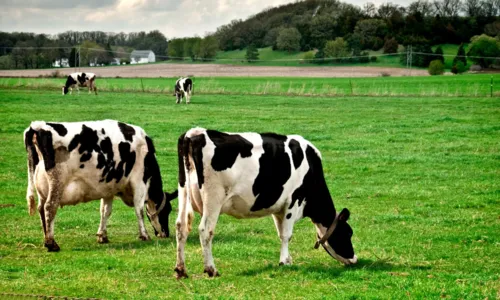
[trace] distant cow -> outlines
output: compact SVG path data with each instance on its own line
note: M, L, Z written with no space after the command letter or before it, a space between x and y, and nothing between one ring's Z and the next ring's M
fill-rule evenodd
M193 88L193 83L191 79L189 78L179 78L176 82L174 89L174 96L176 96L176 103L178 104L182 102L182 98L185 97L186 99L186 104L190 104L190 97L192 96Z
M92 73L83 73L79 72L77 73L73 73L68 76L65 84L62 88L62 91L63 95L67 94L69 89L71 95L74 87L76 87L78 92L79 92L79 87L88 87L89 91L89 95L93 90L97 96L97 89L95 85L96 74Z
M156 159L153 142L140 127L112 120L65 123L50 123L42 121L35 121L24 131L24 140L28 156L28 180L27 199L30 216L35 213L35 190L38 195L38 209L45 238L45 246L50 251L59 251L59 247L54 238L54 221L58 207L101 199L101 220L97 234L99 243L108 243L106 225L111 214L113 198L116 194L129 206L134 207L139 226L139 239L150 240L149 236L144 225L143 210L145 203L148 216L157 236L169 237L168 218L172 208L169 201L177 196L177 191L172 194L163 192L162 181L159 166Z
M187 277L185 266L185 254L184 249L193 218L193 209L202 215L199 227L199 233L204 259L204 271L210 276L218 275L212 255L212 241L217 220L220 214L226 214L239 218L252 218L272 215L281 241L280 264L291 264L292 260L288 250L288 244L292 236L294 222L309 216L315 226L318 239L315 248L321 245L332 257L345 264L355 264L357 260L351 240L353 232L347 221L350 214L346 208L337 214L324 177L320 152L308 141L297 135L280 135L272 133L246 133L234 134L194 127L178 139L179 179L179 213L176 221L177 253L177 262L175 270L178 278Z

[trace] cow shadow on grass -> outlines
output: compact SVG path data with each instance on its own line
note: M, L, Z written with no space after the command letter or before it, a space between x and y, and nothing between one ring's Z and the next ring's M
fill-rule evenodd
M279 266L278 263L273 263L264 265L254 268L249 268L237 274L243 276L254 276L267 273L277 276L281 274L285 276L291 273L301 273L308 276L324 278L333 278L341 276L345 272L349 272L359 270L370 272L383 272L397 274L404 274L411 270L431 269L431 266L414 266L402 265L383 260L359 259L357 264L355 265L344 266L330 258L325 258L331 260L331 263L318 264L302 263L286 266Z

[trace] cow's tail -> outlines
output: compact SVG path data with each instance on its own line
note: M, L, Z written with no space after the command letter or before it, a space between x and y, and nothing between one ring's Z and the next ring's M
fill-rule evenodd
M34 177L35 169L39 161L39 159L33 140L36 132L31 126L24 131L24 138L25 148L27 152L28 180L28 184L26 197L29 215L34 215L36 210L35 193L36 193L34 181Z

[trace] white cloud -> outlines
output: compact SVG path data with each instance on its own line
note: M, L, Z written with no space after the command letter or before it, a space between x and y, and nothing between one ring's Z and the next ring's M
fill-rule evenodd
M164 33L168 38L198 35L202 36L207 32L213 32L218 27L228 23L234 19L244 19L269 7L294 2L294 0L144 0L89 0L76 2L65 0L24 0L22 1L7 1L0 11L0 27L2 31L24 31L54 34L69 30L82 31L98 30L108 32L126 32L147 31L158 29ZM345 1L360 6L367 2L372 2L378 4L388 2L379 0L368 1L358 0ZM406 6L411 0L391 2Z

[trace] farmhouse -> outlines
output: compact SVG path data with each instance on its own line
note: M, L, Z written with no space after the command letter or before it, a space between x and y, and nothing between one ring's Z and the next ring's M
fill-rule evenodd
M135 50L131 52L131 58L130 56L131 64L144 63L150 63L155 62L155 55L153 51L149 50Z
M61 58L63 59L58 59L56 60L52 63L52 67L70 67L69 64L69 59L65 58Z

